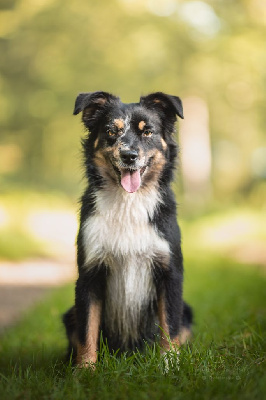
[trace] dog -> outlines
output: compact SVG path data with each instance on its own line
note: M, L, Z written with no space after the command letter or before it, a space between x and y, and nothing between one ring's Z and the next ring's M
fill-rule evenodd
M72 355L75 364L80 367L95 365L97 358L97 352L101 335L107 342L110 350L131 351L142 348L145 342L152 343L158 339L162 352L177 351L191 333L192 310L182 299L183 266L180 231L176 219L176 202L170 186L173 179L178 150L174 137L176 117L184 118L181 98L158 92L141 97L139 103L126 104L121 102L119 98L107 92L79 93L75 103L74 116L82 112L82 120L88 133L83 141L84 157L88 185L81 200L80 227L77 239L77 260L79 276L76 283L75 296L75 304L63 317L69 343L68 356Z

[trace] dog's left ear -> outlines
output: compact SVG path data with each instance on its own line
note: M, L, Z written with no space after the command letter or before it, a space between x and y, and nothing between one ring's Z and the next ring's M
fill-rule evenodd
M180 118L184 119L183 112L183 108L181 99L179 97L166 94L165 94L161 92L156 92L140 98L140 104L141 104L150 109L156 110L165 114L171 115L175 117L175 119L177 114Z

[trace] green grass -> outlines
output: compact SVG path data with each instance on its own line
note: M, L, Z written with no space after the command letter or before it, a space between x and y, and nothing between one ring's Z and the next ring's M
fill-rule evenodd
M182 349L179 361L174 357L170 371L166 373L157 347L148 348L144 354L124 355L120 357L109 354L103 345L96 371L86 370L74 375L71 366L63 363L66 342L60 316L73 302L74 284L53 291L45 301L27 314L19 324L11 329L1 338L0 351L0 396L1 400L10 399L138 399L262 399L266 392L265 369L265 332L266 328L265 309L265 276L253 266L244 267L228 260L214 259L205 259L194 255L187 256L184 294L186 299L193 307L195 315L194 336L193 341Z

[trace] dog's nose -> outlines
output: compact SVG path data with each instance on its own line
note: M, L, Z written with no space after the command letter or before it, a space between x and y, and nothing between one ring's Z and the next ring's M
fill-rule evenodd
M121 150L120 153L121 158L124 163L128 164L132 163L136 160L138 156L138 152L134 150Z

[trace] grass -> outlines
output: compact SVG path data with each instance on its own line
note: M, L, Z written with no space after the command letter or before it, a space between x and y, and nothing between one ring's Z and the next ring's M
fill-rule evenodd
M64 363L64 355L66 344L60 316L73 302L74 285L69 285L53 291L46 300L25 315L20 323L11 329L1 338L0 351L0 399L7 399L137 399L262 399L266 392L265 371L265 330L266 326L265 311L265 276L253 266L244 267L231 261L214 258L209 259L195 255L187 256L184 294L186 299L193 307L195 315L194 336L193 341L182 349L179 361L174 357L169 372L166 372L157 347L147 348L145 353L119 356L111 355L102 344L96 371L86 370L74 375L70 365Z

